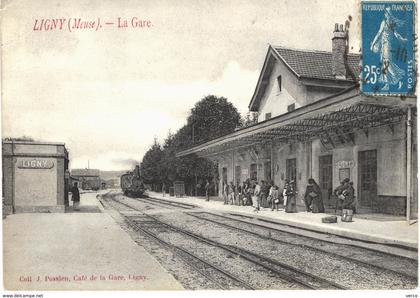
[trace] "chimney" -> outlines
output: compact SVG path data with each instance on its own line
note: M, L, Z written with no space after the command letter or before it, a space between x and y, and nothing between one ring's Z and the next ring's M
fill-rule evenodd
M333 34L332 43L332 72L336 79L346 79L347 73L347 32L343 28L343 24L337 24L336 22L335 27Z

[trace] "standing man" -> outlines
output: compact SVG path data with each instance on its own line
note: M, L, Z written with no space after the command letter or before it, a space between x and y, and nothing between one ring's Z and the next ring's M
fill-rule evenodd
M210 183L208 179L207 179L205 187L206 201L209 201L210 195L209 197L210 189Z
M256 210L259 211L261 206L263 195L264 197L265 187L266 187L265 184L264 180L261 180L261 185L256 184L256 187L254 193L257 197L257 206ZM257 189L258 186L258 191Z
M229 185L228 192L228 200L229 200L231 205L234 205L235 195L235 187L232 181L231 181Z
M72 194L73 208L75 211L79 211L80 196L77 184L77 182L75 182L71 190Z
M228 204L228 187L227 182L223 181L223 188L222 190L224 202L225 205Z
M254 197L256 197L257 205L256 209L255 210L255 211L259 211L260 209L260 199L261 191L261 187L258 183L258 181L255 181L254 193Z
M349 179L345 179L344 189L342 192L342 197L341 197L343 201L342 205L343 207L341 208L346 209L353 210L355 199L354 192L355 192L353 187L350 183L350 181Z
M166 191L166 185L163 181L162 186L162 193L163 197L165 197Z

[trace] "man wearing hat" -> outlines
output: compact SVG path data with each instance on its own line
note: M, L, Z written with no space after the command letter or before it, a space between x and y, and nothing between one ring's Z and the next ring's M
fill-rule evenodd
M349 179L347 177L344 181L344 188L342 192L343 199L343 203L342 208L344 209L348 209L353 210L354 199L355 199L354 193L354 189Z
M339 202L341 207L342 207L344 199L343 191L347 188L346 183L348 184L350 182L349 178L344 178L346 179L343 179L338 187L333 192L337 199L336 201L336 205L335 212L336 212L338 208L338 207Z

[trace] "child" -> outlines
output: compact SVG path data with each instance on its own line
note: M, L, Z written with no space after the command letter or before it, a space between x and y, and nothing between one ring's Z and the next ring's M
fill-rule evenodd
M275 185L273 185L270 189L270 195L269 195L271 199L271 202L272 212L276 206L276 211L280 210L279 209L280 200L279 195L279 191L277 186Z

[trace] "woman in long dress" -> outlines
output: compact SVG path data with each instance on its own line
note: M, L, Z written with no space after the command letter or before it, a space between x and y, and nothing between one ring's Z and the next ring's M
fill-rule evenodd
M322 193L320 188L318 184L316 183L314 179L310 178L308 181L308 185L305 194L305 199L307 199L312 202L312 213L324 213L325 211L322 197Z
M370 49L375 53L380 53L380 60L382 64L381 68L381 73L378 79L379 82L384 84L383 91L389 91L389 84L394 85L399 84L398 89L401 89L402 85L401 80L405 74L405 71L396 64L392 56L392 44L394 39L396 39L400 42L405 42L408 40L402 36L395 30L400 26L405 23L392 15L390 7L386 7L384 15L384 18L381 23L379 30L373 40Z
M287 201L285 209L285 212L290 213L295 213L297 212L296 203L296 195L295 184L294 180L292 180L287 184L286 188L285 193L287 197Z

